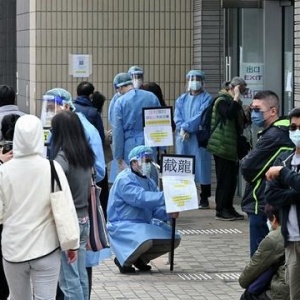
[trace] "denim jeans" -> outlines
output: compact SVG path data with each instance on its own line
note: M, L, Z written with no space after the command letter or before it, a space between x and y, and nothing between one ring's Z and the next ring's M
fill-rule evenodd
M65 252L62 252L62 260L60 276L59 281L59 285L64 294L64 300L89 300L89 291L88 278L86 270L86 247L89 231L89 222L86 218L80 219L79 217L80 235L80 248L78 249L78 253L77 260L70 264L67 261L67 257Z
M269 231L268 227L266 223L267 221L267 217L263 214L248 214L249 223L250 227L250 256L251 258L257 249L259 244L265 237L269 232Z

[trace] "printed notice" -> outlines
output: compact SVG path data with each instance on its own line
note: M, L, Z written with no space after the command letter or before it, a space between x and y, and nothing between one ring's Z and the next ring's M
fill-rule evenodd
M155 108L143 108L143 117L144 131L145 145L152 147L169 146L173 146L173 138L171 122L172 120L172 107L159 107Z
M194 180L194 176L189 176L183 175L185 176L163 176L162 178L166 209L167 213L175 212L179 212L188 210L197 209L198 207L198 203L197 192Z

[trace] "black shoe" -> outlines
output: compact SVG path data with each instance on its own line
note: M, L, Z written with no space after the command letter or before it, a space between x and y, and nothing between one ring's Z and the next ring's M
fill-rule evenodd
M135 267L141 271L150 271L152 267L151 266L146 264L139 258L134 264Z
M208 203L203 202L202 204L201 201L198 208L201 209L210 209L209 203L207 202Z
M123 274L130 273L135 273L135 268L132 267L122 266L121 265L116 257L115 256L114 262L119 269L121 271L119 272Z
M235 220L244 220L244 215L240 214L233 208L232 208L229 210L230 214L234 216Z
M199 209L210 209L209 202L207 198L200 198Z
M226 210L222 210L222 211L216 213L216 215L215 219L218 220L227 221L231 221L235 220L235 217L231 214L230 213L230 212Z

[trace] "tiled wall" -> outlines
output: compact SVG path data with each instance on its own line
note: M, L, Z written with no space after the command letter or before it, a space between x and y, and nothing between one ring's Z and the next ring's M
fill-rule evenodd
M69 54L92 54L92 74L87 80L91 81L99 91L105 94L108 100L104 108L104 121L106 125L106 113L109 102L114 93L112 82L115 75L120 72L127 71L131 65L139 65L144 69L146 81L155 81L161 85L167 102L173 105L174 101L185 89L185 74L192 66L192 28L193 24L192 11L192 0L104 0L100 1L94 0L87 1L83 0L31 0L31 12L23 14L19 15L18 34L27 35L26 29L30 25L34 30L35 36L29 43L36 43L35 50L35 57L23 48L22 56L23 64L17 65L31 72L29 78L35 78L35 86L30 86L30 95L34 95L32 100L36 105L31 105L32 113L39 114L41 95L50 88L63 87L70 91L72 95L76 96L76 87L79 82L87 79L75 78L69 75ZM25 78L22 87L22 95L26 95L26 87ZM30 61L31 67L28 68L23 66ZM21 4L26 1L18 0Z
M300 0L295 0L294 6L295 12L294 19L295 23L294 44L294 62L295 66L294 73L295 71L294 80L294 86L295 90L294 92L295 98L294 107L300 107Z
M16 0L0 0L0 84L6 84L16 88L16 32Z

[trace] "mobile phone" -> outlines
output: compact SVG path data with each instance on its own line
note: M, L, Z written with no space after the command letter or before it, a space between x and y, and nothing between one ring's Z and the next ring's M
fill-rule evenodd
M13 143L11 142L5 142L4 146L3 144L2 153L4 154L12 150L13 148Z

